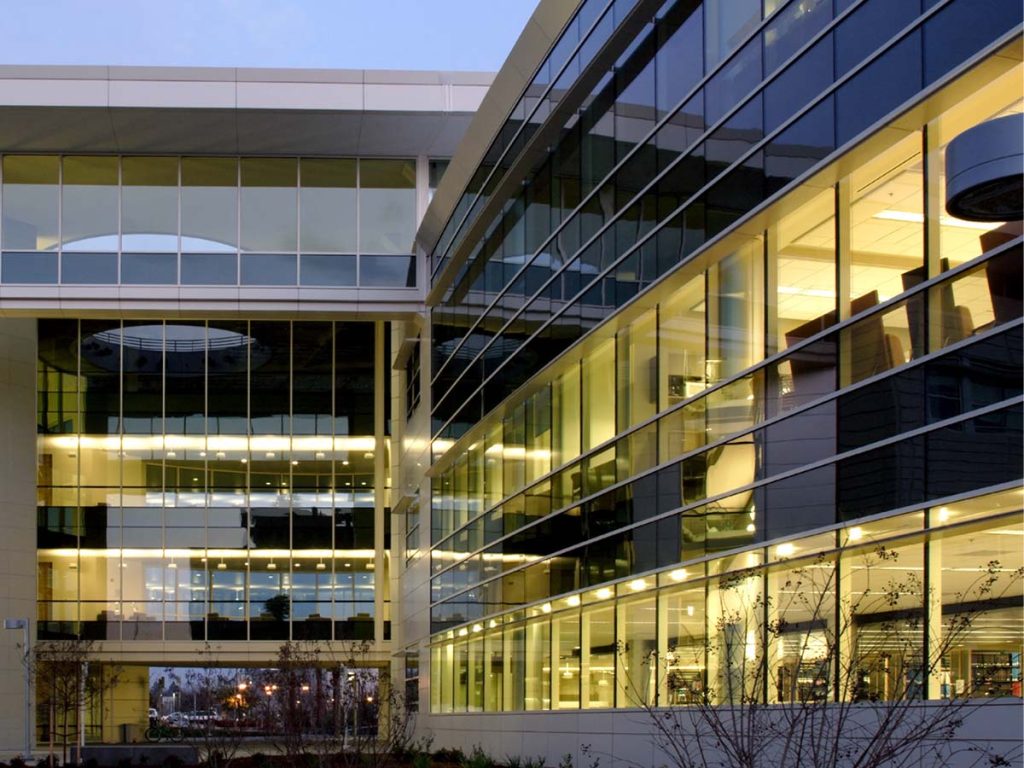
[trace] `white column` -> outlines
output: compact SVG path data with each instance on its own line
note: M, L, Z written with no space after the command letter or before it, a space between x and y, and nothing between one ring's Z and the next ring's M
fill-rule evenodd
M30 634L36 632L36 424L36 321L32 319L0 319L0 464L0 618L30 618ZM25 711L23 693L24 668L22 662L23 630L0 631L0 699L0 754L17 754L23 751Z

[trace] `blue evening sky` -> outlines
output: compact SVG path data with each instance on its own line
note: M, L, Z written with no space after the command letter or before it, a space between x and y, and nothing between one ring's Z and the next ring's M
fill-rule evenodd
M538 0L6 0L1 4L6 38L0 52L0 64L80 64L123 65L471 70L497 71L532 12Z

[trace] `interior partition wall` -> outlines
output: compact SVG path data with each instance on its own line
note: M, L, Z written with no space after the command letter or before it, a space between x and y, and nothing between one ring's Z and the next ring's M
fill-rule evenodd
M389 552L379 548L390 539L376 528L387 524L390 442L377 415L376 372L386 364L386 323L248 320L54 320L38 320L38 634L40 639L80 637L99 640L386 640L390 637Z

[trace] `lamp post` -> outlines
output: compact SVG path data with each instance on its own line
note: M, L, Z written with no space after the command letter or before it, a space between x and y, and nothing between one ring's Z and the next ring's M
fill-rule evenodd
M24 671L24 759L28 760L31 756L31 671L30 642L30 620L26 617L16 619L4 619L4 630L14 630L21 629L23 633Z

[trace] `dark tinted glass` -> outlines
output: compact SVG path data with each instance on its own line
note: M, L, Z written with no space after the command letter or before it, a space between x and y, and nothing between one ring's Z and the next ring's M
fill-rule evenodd
M121 258L121 284L175 284L177 280L177 254L138 254L124 253Z
M226 254L193 254L183 253L181 257L181 283L188 285L237 285L237 257L234 253Z
M67 284L112 284L117 282L117 255L113 253L74 253L64 252L62 255L61 282Z
M835 33L836 43L836 75L841 76L876 50L888 39L915 19L920 14L920 0L867 0L839 25Z
M57 282L57 254L53 252L4 252L0 258L0 278L4 283L13 284L21 283L36 284Z
M756 506L758 510L767 510L763 522L764 528L763 539L769 539L832 524L835 520L836 468L834 463L811 471L769 484L756 493Z
M765 73L770 74L807 42L831 20L832 10L832 0L801 0L788 5L771 20L764 33L765 43Z
M296 285L297 275L296 256L283 254L243 254L241 264L241 284L246 285Z
M925 83L930 84L1020 23L1022 18L1022 3L1011 0L960 0L952 3L926 22L924 27L925 47Z
M410 287L415 286L415 259L410 256L364 256L360 257L359 284L364 286L399 287Z
M823 40L816 44L768 85L765 92L765 132L771 132L829 86L833 81L832 64L833 56L831 36L826 36Z
M711 79L705 87L705 98L706 120L708 124L714 123L751 91L761 81L761 39L759 35L749 42L727 65Z
M836 110L837 144L841 145L887 114L916 92L921 86L921 55L920 32L915 31L859 73L838 90Z
M305 286L356 286L356 257L352 255L338 255L302 254L301 259L301 284Z
M938 498L1006 482L1019 481L1024 441L1022 427L1022 408L1017 405L943 428L927 435L928 498Z
M921 503L924 499L925 467L925 442L923 436L895 443L840 461L837 466L839 520L850 520L895 508Z

